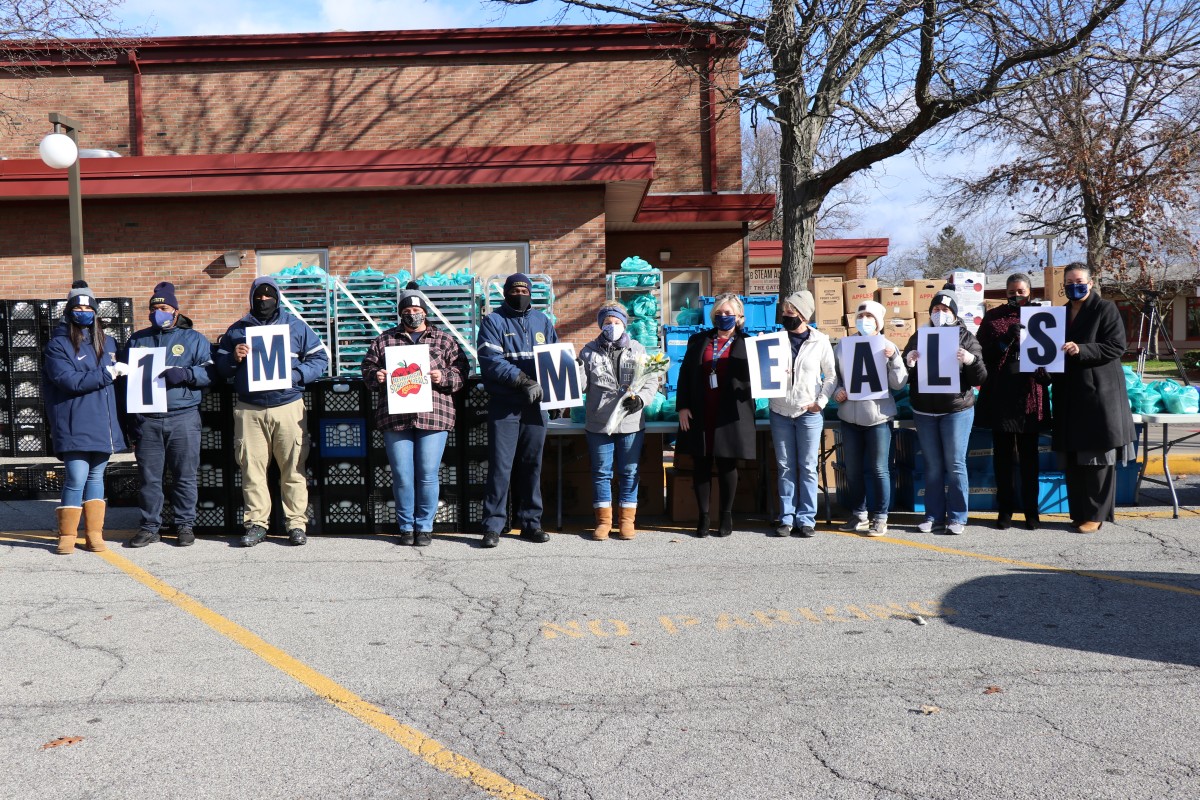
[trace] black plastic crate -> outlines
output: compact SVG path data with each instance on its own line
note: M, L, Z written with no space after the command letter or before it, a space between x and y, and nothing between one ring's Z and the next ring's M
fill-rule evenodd
M333 489L352 488L366 489L371 481L371 474L367 459L363 458L326 458L318 460L318 471L320 484L323 490Z
M354 415L366 415L368 408L365 395L364 385L361 379L334 378L321 380L311 385L311 392L313 400L312 413L319 417Z
M25 349L19 350L6 351L3 357L5 372L40 372L42 368L42 354L40 350L33 350Z
M232 425L227 429L223 427L206 424L202 422L201 429L200 447L201 451L213 451L221 453L227 453L231 452L233 437Z
M221 535L240 534L241 532L235 522L235 507L240 507L242 500L240 493L232 493L226 490L206 488L200 488L198 492L196 520L194 526L194 532L198 535Z
M97 298L98 307L96 309L97 315L105 326L112 324L125 325L134 324L132 299L127 297L112 297L110 298ZM66 299L62 300L44 301L46 305L43 319L54 324L61 320L66 310Z
M200 411L201 426L216 429L229 435L221 438L232 441L234 429L234 418L231 412L227 414L220 412Z
M467 426L460 426L456 433L459 435L455 438L460 441L465 445L469 447L485 447L489 444L488 427L485 421L484 423Z
M110 506L118 506L129 507L137 505L141 483L138 469L135 463L109 463L105 473L105 488L107 501Z
M44 405L40 399L13 399L10 404L12 415L10 422L15 431L19 426L46 426L47 422Z
M104 323L104 334L112 337L119 348L127 345L134 331L133 325L129 324Z
M51 455L51 448L48 438L43 431L13 431L12 457L34 457Z
M38 372L16 371L10 371L8 386L10 390L8 395L17 400L42 400L44 391L42 374Z
M210 387L204 391L199 407L202 414L218 414L227 416L232 426L232 415L236 399L232 385L221 383Z
M370 509L370 497L366 489L355 491L325 489L322 492L319 500L321 533L335 535L356 534L368 534L373 533Z
M51 302L43 300L7 300L3 302L5 320L15 323L30 322L41 323L48 320L51 309Z
M229 490L233 489L233 468L228 458L215 458L212 453L203 453L197 468L197 486L202 489Z
M36 351L42 346L41 327L36 320L10 320L4 333L3 345L11 352L23 350L27 351L32 350Z
M456 395L457 403L456 416L459 427L468 427L487 421L489 396L480 379L472 378L468 380L466 389Z

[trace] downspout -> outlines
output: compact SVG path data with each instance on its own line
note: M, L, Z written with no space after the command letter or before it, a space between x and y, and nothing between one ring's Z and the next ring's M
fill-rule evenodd
M749 276L750 266L749 252L750 242L750 224L747 220L742 222L742 240L743 252L742 259L744 288L742 293L749 296L750 280Z
M136 50L131 50L127 53L132 72L132 110L130 123L133 142L132 155L141 156L145 154L145 148L142 91L142 74L138 60Z
M705 57L702 102L702 123L705 129L704 134L708 149L709 168L705 191L717 194L719 185L718 176L717 142L715 112L715 92L713 85L715 70L715 54L717 46L717 38L715 34L709 34L709 48Z

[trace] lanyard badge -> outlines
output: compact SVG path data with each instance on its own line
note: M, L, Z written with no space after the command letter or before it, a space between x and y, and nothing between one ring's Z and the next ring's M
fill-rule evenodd
M730 336L726 341L719 351L717 350L716 337L714 337L711 347L713 351L712 368L709 377L709 389L718 389L717 365L720 359L726 352L731 345L734 337Z

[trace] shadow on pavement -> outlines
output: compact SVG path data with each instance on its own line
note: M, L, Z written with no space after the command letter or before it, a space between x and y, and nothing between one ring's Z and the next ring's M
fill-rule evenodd
M1189 573L1124 572L1090 572L1108 579L1049 571L1017 570L1005 574L982 577L953 588L942 601L958 613L946 619L957 627L1000 638L1090 652L1192 666L1200 666L1200 576ZM1181 587L1197 593L1190 594L1121 582L1138 581Z

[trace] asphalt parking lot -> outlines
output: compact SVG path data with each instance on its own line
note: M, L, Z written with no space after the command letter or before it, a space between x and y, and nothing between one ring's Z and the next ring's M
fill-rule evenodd
M401 548L384 537L316 538L300 549L274 539L250 550L209 538L186 550L168 544L59 558L52 553L53 502L0 505L0 747L4 798L483 798L1195 798L1200 796L1200 516L1186 508L1178 521L1161 504L1121 509L1121 518L1090 537L1076 534L1057 517L1042 531L997 531L980 518L960 538L915 533L916 518L893 516L893 535L880 540L822 530L813 540L768 538L764 525L700 541L679 530L644 532L635 542L593 542L567 532L540 546L506 536L497 550L480 550L477 536L439 535L429 549ZM136 510L113 509L109 526L131 536ZM1187 482L1180 500L1200 504L1200 483Z

